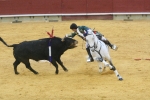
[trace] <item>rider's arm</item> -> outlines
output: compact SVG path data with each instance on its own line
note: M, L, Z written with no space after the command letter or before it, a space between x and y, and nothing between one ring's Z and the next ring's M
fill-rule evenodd
M79 29L80 28L77 28L77 32L79 36L84 38L83 32L82 34Z
M85 39L85 38L83 34L83 33L80 32L78 28L77 27L77 32L79 37L81 37L84 41Z
M66 33L66 37L68 37L72 38L76 35L78 34L74 32L75 33L67 34Z

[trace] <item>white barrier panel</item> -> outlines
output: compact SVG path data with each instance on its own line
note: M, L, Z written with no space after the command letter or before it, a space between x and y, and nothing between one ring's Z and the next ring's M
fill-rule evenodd
M16 17L12 16L13 17L9 16L10 17L6 16L8 17L0 17L0 22L10 22L14 23L27 22L56 22L61 21L61 17L59 16L14 16Z
M48 22L62 21L61 15L62 16L75 16L73 15L77 16L88 15L86 16L91 15L113 15L113 20L150 20L150 12L145 12L129 13L123 13L119 12L121 13L78 13L62 14L28 14L12 15L0 15L0 22L13 22L11 23L15 22L13 23L18 22L28 22L32 21L33 22L38 22L40 21L45 22L43 21Z

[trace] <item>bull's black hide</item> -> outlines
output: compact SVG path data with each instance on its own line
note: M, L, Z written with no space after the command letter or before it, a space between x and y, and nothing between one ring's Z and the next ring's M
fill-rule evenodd
M37 40L29 41L25 41L18 44L8 45L0 36L0 41L4 43L7 47L13 47L13 54L15 59L16 59L14 63L13 62L14 68L14 70L15 74L19 74L17 70L17 67L21 62L25 64L26 68L27 68L35 74L38 74L38 72L37 72L33 69L32 68L30 64L29 59L32 59L36 61L43 60L49 60L49 51L48 46L49 48L49 42L51 46L51 56L52 58L51 63L55 66L56 70L56 72L54 73L58 74L59 72L58 68L58 64L56 63L59 63L62 67L64 71L69 71L65 67L60 59L61 55L67 50L76 47L77 42L78 43L76 40L69 38L64 38L63 40L60 38L56 37L49 39L51 38L45 38Z

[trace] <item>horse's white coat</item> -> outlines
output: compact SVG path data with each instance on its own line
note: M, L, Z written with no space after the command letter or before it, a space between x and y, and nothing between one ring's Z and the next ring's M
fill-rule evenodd
M114 69L115 67L113 66L109 52L109 48L108 47L104 42L100 41L92 31L93 30L88 30L88 32L87 36L85 36L87 44L89 45L91 51L92 57L93 55L94 60L98 61L99 65L100 68L99 69L101 73L105 67L109 67L110 69ZM119 80L123 80L121 76L119 74L117 70L115 70L117 69L113 70L116 75L117 76ZM101 63L105 64L104 65L103 67Z

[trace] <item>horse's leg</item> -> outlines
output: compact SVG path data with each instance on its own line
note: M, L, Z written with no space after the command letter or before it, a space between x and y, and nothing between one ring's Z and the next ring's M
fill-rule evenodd
M113 70L117 77L120 81L123 80L123 79L118 72L112 62L113 61L109 61L110 65L109 64L110 70Z
M108 63L104 60L101 62L103 63L105 67L109 67L109 63Z
M103 70L104 72L107 66L102 65L104 66Z
M99 62L99 72L103 72L105 70L106 66L103 66L105 65L101 62Z
M99 62L99 72L103 72L103 66L101 62Z
M102 59L104 58L98 57L96 59L99 64L99 72L103 72L105 69L107 65L108 68L109 64L108 62L107 64L107 62Z

